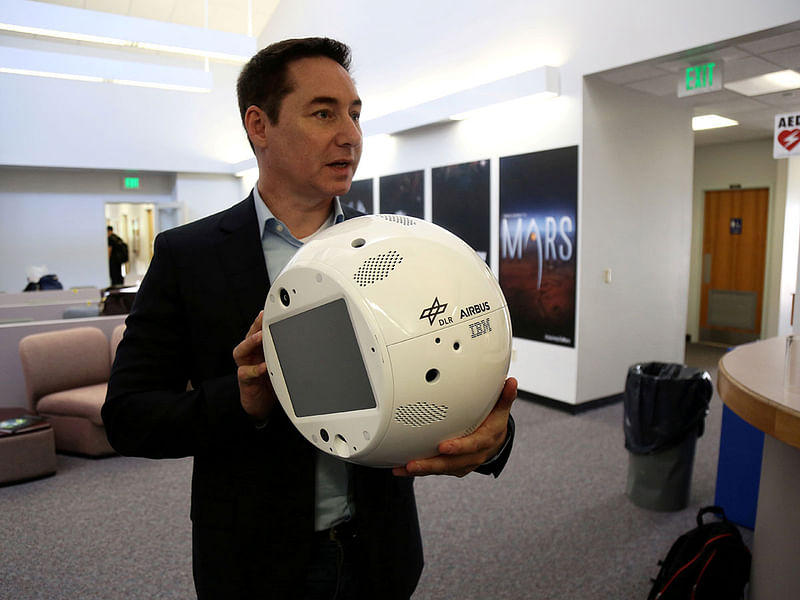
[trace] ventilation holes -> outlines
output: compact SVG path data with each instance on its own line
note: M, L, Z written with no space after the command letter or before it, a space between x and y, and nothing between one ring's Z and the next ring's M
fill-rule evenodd
M445 419L449 408L445 405L437 405L421 401L413 404L409 404L400 406L395 410L394 420L401 424L413 427L422 427Z
M399 215L381 214L380 217L388 221L400 224L406 226L412 226L416 225L415 219L404 215Z
M393 250L367 259L358 269L353 277L356 283L362 287L384 279L389 276L394 269L398 265L403 261L403 257L396 251Z

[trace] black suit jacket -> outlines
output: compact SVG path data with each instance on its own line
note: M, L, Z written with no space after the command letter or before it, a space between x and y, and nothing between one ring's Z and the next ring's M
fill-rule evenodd
M195 583L199 598L291 598L296 594L311 547L314 521L315 449L298 433L278 404L265 428L257 429L241 407L232 352L264 305L269 285L252 195L226 211L158 235L154 256L126 322L127 329L117 351L102 415L111 444L120 454L158 458L194 456L192 485L193 557ZM355 466L352 481L358 515L359 579L367 598L409 598L422 570L422 552L412 479L394 477L389 470ZM487 471L497 474L505 462L505 455ZM356 216L345 207L346 217Z

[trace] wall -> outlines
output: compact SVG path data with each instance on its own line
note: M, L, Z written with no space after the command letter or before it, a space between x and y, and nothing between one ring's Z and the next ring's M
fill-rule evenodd
M301 3L281 3L260 39L262 43L286 37L327 34L349 43L354 51L354 75L364 102L363 120L543 64L560 68L562 96L552 103L513 112L500 119L434 126L382 140L366 140L359 179L416 169L432 167L485 158L491 158L493 242L497 240L497 157L576 144L580 145L579 268L577 350L517 339L511 373L520 379L520 389L572 404L622 392L627 365L642 360L682 361L686 323L690 253L692 157L691 109L662 111L651 98L626 93L598 84L583 94L584 75L782 24L800 16L794 3L779 1L758 7L746 2L673 2L667 11L662 5L615 0L599 3L580 0L561 5L514 0L504 3L502 11L489 11L478 0L433 3L412 0L390 15L375 14L374 5L364 0L348 2L348 14L360 14L360 19L332 19L321 1L311 0ZM402 47L384 39L387 25L404 33ZM602 270L611 266L615 283L602 284ZM604 22L603 35L597 35L597 22ZM497 32L502 30L502 43L496 43Z
M235 91L240 65L212 62L210 67L215 87L208 93L193 93L101 83L93 83L0 73L0 165L105 169L134 169L148 171L226 172L231 165L252 155L241 127ZM135 62L146 62L203 69L203 59L177 59L82 45L76 51L100 58L118 58ZM51 52L76 52L75 45L0 33L0 45Z
M650 361L683 362L690 246L692 150L691 107L679 108L663 106L649 96L589 78L585 79L582 184L580 260L577 403L622 392L628 367L634 363ZM605 283L605 270L611 269L611 283Z
M699 330L700 295L702 269L702 255L705 191L727 189L732 185L739 185L743 188L769 188L769 195L766 268L762 317L762 338L777 335L783 239L784 203L785 193L780 190L777 174L777 161L772 158L772 139L720 145L698 146L695 150L695 161L693 191L692 254L687 331L692 340L698 340Z
M184 217L185 222L190 222L208 216L226 208L243 199L249 190L243 194L241 181L233 175L192 173L177 173L173 197L174 201L180 203L185 206Z
M260 46L281 38L314 35L332 36L352 45L354 74L364 101L364 119L474 85L524 71L543 64L562 67L562 81L576 87L584 75L707 44L800 19L796 0L768 0L758 3L747 0L673 0L670 4L624 0L572 0L566 3L508 0L490 8L481 0L408 0L400 5L386 5L369 0L345 0L335 12L322 0L280 2L259 39ZM387 30L398 34L387 38Z
M426 178L430 182L430 168L483 159L490 159L491 179L490 203L492 218L492 245L498 248L499 190L499 157L559 147L578 145L580 140L581 105L578 91L562 89L562 97L519 107L514 112L499 115L491 113L465 121L445 123L389 137L366 139L362 161L357 177L363 179L421 169L426 170ZM575 397L576 350L515 338L511 374L518 378L522 390L565 402L573 402ZM426 218L430 218L430 186L426 186ZM498 253L494 251L491 267L498 274ZM519 120L519 114L525 114L525 119Z
M27 267L31 265L46 265L49 271L56 274L65 287L89 285L101 288L109 286L106 226L104 207L106 202L168 202L172 200L173 177L166 174L141 174L142 190L135 192L122 191L122 172L85 171L42 169L0 168L0 291L20 291L25 287Z
M91 285L101 288L109 286L107 259L106 223L104 208L106 203L153 203L157 212L164 206L179 213L175 222L162 222L162 228L203 217L219 211L242 199L240 180L230 174L198 174L138 173L142 188L138 191L123 191L121 181L126 172L62 169L25 169L0 167L0 256L0 290L20 292L26 283L26 272L29 265L47 265L50 272L55 272L65 286ZM158 232L158 213L155 224Z

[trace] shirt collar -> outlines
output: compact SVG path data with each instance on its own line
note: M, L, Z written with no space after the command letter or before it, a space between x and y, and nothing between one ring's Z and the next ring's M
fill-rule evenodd
M275 217L261 197L256 185L252 191L258 220L261 239L264 238L266 224L271 218L286 227L280 220ZM334 224L341 223L344 219L344 215L339 196L335 196L333 202Z

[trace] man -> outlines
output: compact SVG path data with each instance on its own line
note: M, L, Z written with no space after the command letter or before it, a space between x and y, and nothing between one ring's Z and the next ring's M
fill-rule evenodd
M109 273L112 286L125 284L121 269L122 265L127 260L122 260L123 254L127 254L123 240L113 232L113 226L107 226L108 251L109 263Z
M349 74L349 48L326 37L283 41L263 49L244 67L238 85L240 112L259 167L259 179L250 197L224 212L159 235L152 263L136 297L114 365L103 415L109 439L119 453L157 458L195 456L192 486L193 558L195 584L199 598L410 598L422 569L422 552L411 476L438 473L465 474L477 468L497 476L509 454L513 432L509 412L517 387L509 379L494 410L472 435L442 443L441 455L390 470L349 465L318 451L297 432L277 402L266 372L261 336L261 312L270 283L298 247L317 232L355 213L340 206L337 196L347 192L361 155L360 100Z

